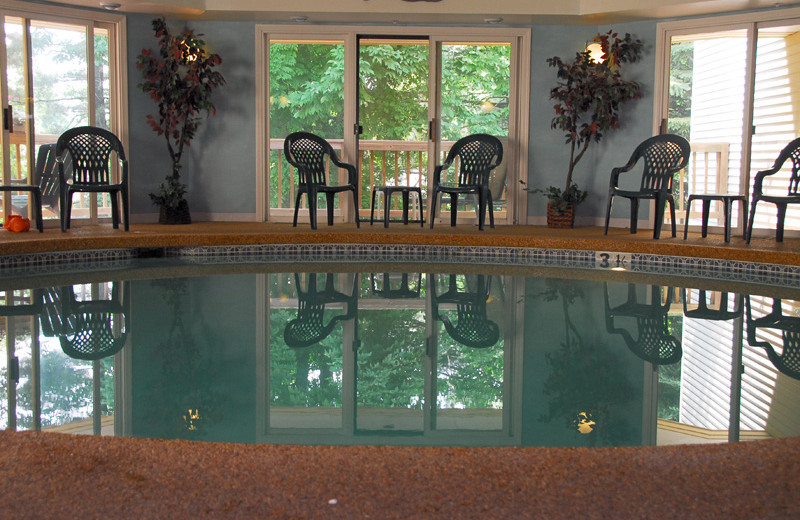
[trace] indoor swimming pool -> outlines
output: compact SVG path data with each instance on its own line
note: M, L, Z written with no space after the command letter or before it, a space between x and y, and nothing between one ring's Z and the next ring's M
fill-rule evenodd
M253 443L475 446L630 446L732 441L800 435L800 290L783 284L763 285L716 278L690 278L649 273L547 266L419 262L265 262L252 260L200 262L184 258L129 259L111 268L81 270L57 269L0 276L0 427L19 431L36 430L88 434Z

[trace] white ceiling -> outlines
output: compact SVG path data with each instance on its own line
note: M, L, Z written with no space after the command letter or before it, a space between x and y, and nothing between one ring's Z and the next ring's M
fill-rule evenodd
M307 23L324 23L485 24L487 18L502 18L503 25L558 24L587 24L598 25L628 21L712 14L751 9L779 7L800 4L800 0L788 0L778 3L774 0L290 0L60 0L62 4L97 7L102 3L118 3L120 12L142 13L189 19L244 20L291 22L294 16L308 17Z

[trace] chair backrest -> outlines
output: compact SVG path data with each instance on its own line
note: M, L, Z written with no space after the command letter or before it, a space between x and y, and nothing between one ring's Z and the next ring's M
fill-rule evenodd
M772 169L777 170L783 167L784 163L788 160L792 161L791 175L789 180L788 191L788 196L795 196L800 195L800 137L788 143L780 153L773 166Z
M298 172L299 184L313 184L322 185L326 184L326 169L329 159L336 156L332 146L324 139L314 134L307 132L295 132L286 137L284 143L284 153L287 160Z
M747 329L747 341L752 346L765 348L768 358L780 372L800 381L800 317L789 315L784 315L782 311L782 302L780 298L774 298L771 312L764 316L757 318L752 317L750 297L747 297L746 313ZM756 334L758 328L777 330L781 331L782 347L781 355L777 353L771 343L765 340L759 341Z
M641 143L634 151L630 163L641 159L645 160L640 189L645 190L663 191L672 192L674 174L685 168L688 163L691 151L689 142L679 136L672 134L664 134L649 138Z
M287 346L294 348L304 348L318 343L327 337L333 330L338 322L350 319L355 316L357 301L357 285L354 277L353 284L353 295L347 295L336 290L332 273L327 273L324 290L317 290L316 273L309 273L308 290L303 292L299 274L295 273L295 282L298 298L298 307L297 318L289 321L284 330L284 340ZM324 319L326 305L332 303L346 303L348 312L332 317L326 325Z
M682 349L680 341L669 333L668 314L674 291L673 287L667 288L666 303L662 305L662 291L660 286L651 286L650 303L639 303L636 294L636 288L634 284L628 284L628 297L626 302L613 308L610 306L608 286L604 285L605 302L606 328L609 333L620 335L628 348L641 359L656 365L667 365L677 363L682 357ZM625 328L616 326L614 322L616 318L635 318L635 331L630 331Z
M455 274L450 274L448 282L448 290L440 295L437 294L435 276L429 275L430 289L434 319L442 321L447 331L453 339L462 344L474 348L486 348L494 345L500 340L500 332L498 324L488 318L486 306L490 296L492 276L478 275L475 283L465 291L459 291L457 285L457 278ZM456 303L457 320L454 324L447 315L439 313L439 305L445 303Z
M458 158L459 167L458 186L487 186L489 181L491 171L501 163L503 158L503 147L501 141L492 135L484 134L473 134L457 140L448 153L442 168L446 169Z
M61 134L56 144L56 156L61 157L68 153L72 161L72 184L77 185L112 185L109 165L112 152L116 153L120 161L126 161L124 150L121 141L111 132L101 128L89 126L83 126L70 129Z

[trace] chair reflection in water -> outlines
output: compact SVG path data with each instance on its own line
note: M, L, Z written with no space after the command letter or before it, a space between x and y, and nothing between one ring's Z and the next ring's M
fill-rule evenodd
M782 300L778 298L772 298L772 307L769 313L761 317L753 318L751 295L746 297L746 310L747 340L750 346L764 348L769 359L780 372L794 379L800 380L800 317L783 314ZM769 340L757 338L760 331L763 336L776 335L780 331L781 353L776 352L775 347Z
M91 294L76 295L73 286L55 287L43 290L42 295L44 310L41 316L42 331L46 336L58 337L64 353L73 358L84 360L99 360L119 352L125 344L130 327L130 282L113 281L107 298L102 294L107 284L92 284Z
M666 365L678 362L682 356L681 342L669 333L668 320L668 313L674 294L674 288L668 287L664 304L662 301L662 287L652 285L649 302L640 302L637 295L637 284L628 283L626 302L611 308L608 282L604 284L606 330L609 334L620 334L628 348L641 359L656 365ZM619 325L619 318L633 323L630 328Z
M450 274L447 279L446 290L439 295L437 288L437 276L429 273L432 312L434 319L442 321L445 328L454 340L466 346L476 348L486 348L494 345L500 340L500 333L498 325L487 317L487 303L490 299L492 276L480 275L465 275L463 287L459 290L458 278L456 274ZM457 317L455 324L447 314L441 312L441 305L455 304Z
M284 330L284 338L286 345L292 348L304 348L318 343L328 337L339 322L350 320L356 317L358 290L356 275L353 276L352 291L349 295L340 291L335 288L334 273L326 273L324 288L318 289L317 285L317 273L308 273L307 289L303 290L301 277L300 273L295 273L295 279L298 301L298 308L297 317L289 321ZM326 305L345 304L347 309L344 314L338 314L325 323L325 315Z

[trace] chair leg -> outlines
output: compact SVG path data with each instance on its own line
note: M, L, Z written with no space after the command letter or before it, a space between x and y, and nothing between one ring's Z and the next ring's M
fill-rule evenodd
M479 230L483 231L484 229L486 208L486 199L485 194L483 190L479 190L478 195L478 216Z
M358 197L357 190L353 187L352 191L354 210L355 221L357 228L360 228L360 218Z
M758 201L754 198L751 205L747 227L745 231L745 235L746 243L750 244L754 222L755 212L756 206Z
M711 201L708 199L704 199L702 202L702 216L701 235L702 239L707 237L708 227L708 223L710 215L710 205Z
M638 223L638 219L639 199L637 198L630 199L631 203L630 216L630 225L631 229L630 233L633 234L637 233Z
M128 195L129 197L127 186L123 186L123 187L120 193L122 205L122 214L124 231L129 232L129 227L130 213L129 202Z
M657 195L655 199L655 217L653 239L659 239L661 231L663 224L664 213L666 201L663 198Z
M493 202L493 200L490 192L487 193L488 197L488 209L490 221L490 228L494 228Z
M332 226L334 222L334 213L335 193L330 192L326 192L326 206L327 220L328 226Z
M59 202L59 213L62 232L66 232L66 195L66 188L63 184L61 187L60 185Z
M111 201L112 223L113 229L119 229L119 206L117 194L116 192L109 192L109 196Z
M691 203L693 200L690 195L688 202L687 200L685 217L684 222L684 235L683 239L685 240L687 239L688 231L688 223L690 212Z
M668 202L670 206L671 225L672 233L672 237L675 238L676 236L676 219L675 204L673 199L669 197Z
M787 204L776 204L777 208L777 219L776 238L776 242L783 242L784 234L785 217L787 209Z
M389 223L391 202L391 190L387 190L384 195L383 217L384 223L384 227L388 229Z
M371 196L371 202L370 221L370 225L373 225L374 219L375 204L377 191L373 188Z
M315 189L309 188L307 194L309 213L310 224L312 229L317 230L317 193Z
M300 202L302 193L304 193L302 191L298 190L298 192L296 196L295 207L293 222L293 227L297 226L298 215Z
M458 197L458 193L452 193L451 196L451 228L456 226L457 217Z
M604 235L608 234L609 225L610 221L610 214L612 207L614 195L610 193L608 197L605 221Z
M429 210L429 219L430 229L433 229L436 211L438 192L434 189Z
M37 188L32 191L34 202L34 207L33 209L37 228L40 233L43 233L42 207L41 194L41 190Z

